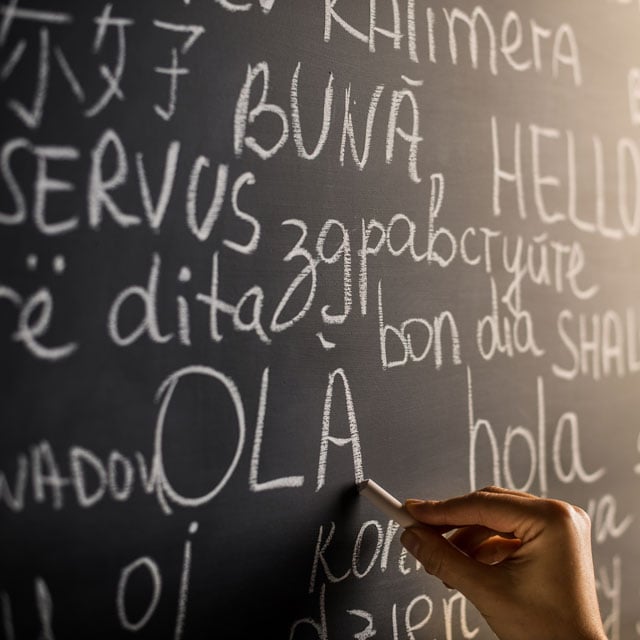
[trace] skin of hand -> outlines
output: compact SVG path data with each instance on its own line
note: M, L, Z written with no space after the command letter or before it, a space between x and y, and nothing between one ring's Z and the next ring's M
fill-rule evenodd
M439 578L449 587L459 590L476 606L500 640L606 640L598 606L590 540L590 520L584 511L565 502L537 497L526 493L494 487L488 487L473 493L443 501L408 500L404 506L416 520L425 525L407 528L401 538L403 544L421 563L427 572ZM453 530L449 537L442 535Z

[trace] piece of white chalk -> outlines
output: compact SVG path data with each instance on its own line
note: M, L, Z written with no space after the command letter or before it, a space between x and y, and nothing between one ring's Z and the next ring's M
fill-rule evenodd
M375 506L389 517L394 520L404 528L419 525L417 521L413 519L399 501L374 481L370 479L367 479L357 484L359 492L363 495Z

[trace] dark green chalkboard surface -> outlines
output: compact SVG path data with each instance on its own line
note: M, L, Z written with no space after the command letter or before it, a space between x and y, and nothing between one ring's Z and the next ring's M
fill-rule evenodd
M492 638L491 632L470 603L422 572L400 547L398 527L356 496L355 483L370 476L399 497L450 497L492 483L569 500L591 513L601 613L611 640L635 638L640 628L640 417L640 5L632 0L445 2L414 0L179 0L91 2L7 0L0 4L0 633L5 640L76 638L420 639Z

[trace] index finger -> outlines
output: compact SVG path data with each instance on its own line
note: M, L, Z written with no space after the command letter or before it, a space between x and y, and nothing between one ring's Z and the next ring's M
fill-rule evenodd
M477 491L466 495L442 501L407 501L405 505L410 514L417 520L428 525L458 527L474 525L480 525L496 531L513 534L524 541L536 533L532 529L538 521L541 501L512 493L505 493Z

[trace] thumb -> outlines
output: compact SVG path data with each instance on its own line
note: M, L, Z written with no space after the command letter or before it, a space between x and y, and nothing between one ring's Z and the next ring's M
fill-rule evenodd
M402 544L423 566L427 572L437 577L449 587L460 591L471 600L475 599L476 590L486 588L492 567L481 563L467 556L454 546L445 538L430 527L426 526L415 526L405 530L401 537Z
M494 565L504 561L510 557L515 552L521 548L522 544L519 539L511 538L504 538L500 536L495 536L485 541L475 548L470 555L476 560L485 564Z

